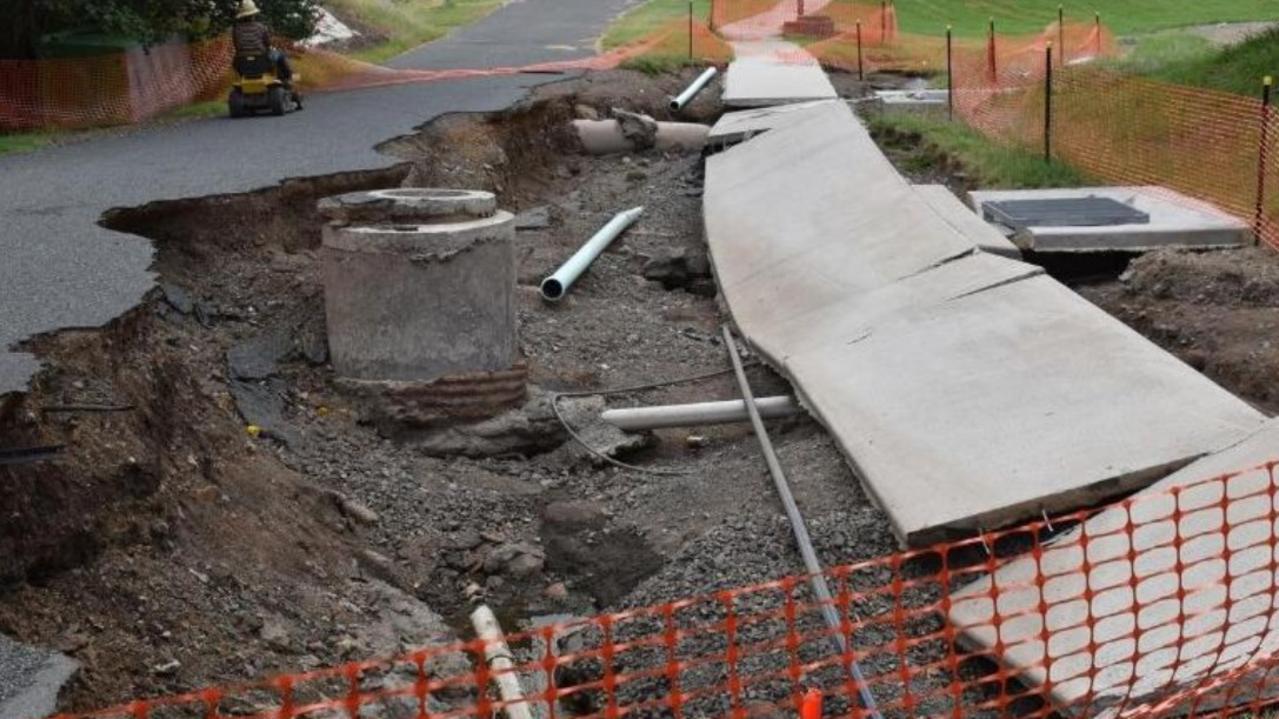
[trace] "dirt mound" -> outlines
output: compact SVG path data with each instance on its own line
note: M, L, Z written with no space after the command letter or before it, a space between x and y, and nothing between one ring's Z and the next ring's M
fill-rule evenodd
M1232 392L1271 414L1279 410L1279 389L1273 381L1279 369L1279 254L1267 247L1208 252L1163 250L1134 259L1119 279L1087 284L1076 288L1081 294Z
M1274 251L1267 248L1249 248L1238 250L1201 253L1171 250L1151 252L1134 260L1119 280L1131 295L1159 299L1202 305L1214 305L1234 307L1279 307L1279 262L1275 262Z

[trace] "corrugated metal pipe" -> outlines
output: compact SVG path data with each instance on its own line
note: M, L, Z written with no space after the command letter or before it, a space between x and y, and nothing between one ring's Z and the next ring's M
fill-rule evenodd
M626 229L637 220L644 210L643 206L620 212L593 236L553 274L542 281L540 288L543 298L549 301L558 301L563 297L578 278L603 251Z

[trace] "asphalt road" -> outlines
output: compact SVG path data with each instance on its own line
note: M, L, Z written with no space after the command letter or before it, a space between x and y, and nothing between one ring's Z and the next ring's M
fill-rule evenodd
M518 75L385 87L311 96L303 113L235 121L219 118L150 129L0 159L0 395L23 390L39 365L32 356L11 350L32 336L62 329L100 327L136 305L153 284L151 243L143 238L106 230L96 223L108 209L139 206L154 201L243 192L272 186L286 179L390 166L394 160L373 150L380 142L410 132L442 113L500 110L522 99L533 86L563 78L541 75ZM485 19L393 60L393 67L417 69L480 68L574 59L592 55L595 39L611 19L639 0L514 0Z

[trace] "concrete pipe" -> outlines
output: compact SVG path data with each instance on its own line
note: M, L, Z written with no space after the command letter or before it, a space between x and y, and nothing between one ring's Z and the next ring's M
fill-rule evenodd
M323 257L326 313L332 362L339 377L355 380L429 382L450 375L508 370L518 362L517 319L515 303L514 217L511 213L497 210L492 192L414 188L349 194L321 201L320 208L331 221L323 230Z
M557 301L563 297L580 276L590 265L619 235L639 218L643 211L644 207L636 207L618 214L593 236L552 275L544 279L540 286L541 293L544 299L550 301Z
M601 155L634 152L652 147L663 151L698 152L705 147L710 130L710 126L694 123L656 122L652 137L627 134L618 120L574 120L573 125L583 147L588 154Z
M605 410L600 416L603 421L626 431L637 432L666 428L713 425L743 422L748 422L750 418L744 399L687 404ZM802 409L791 396L773 396L756 399L756 406L761 417L767 419L788 417L801 413Z
M676 112L682 110L684 106L693 100L716 75L718 71L714 66L706 70L697 78L682 92L677 96L671 99L669 107L672 112Z

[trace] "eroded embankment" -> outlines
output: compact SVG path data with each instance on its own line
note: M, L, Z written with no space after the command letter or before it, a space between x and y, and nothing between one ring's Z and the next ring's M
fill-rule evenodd
M476 597L503 607L507 621L657 601L793 572L799 567L747 427L718 427L691 444L680 430L659 431L627 460L687 471L675 478L603 467L573 445L555 422L536 424L537 446L512 455L461 457L387 439L360 421L327 366L314 202L331 193L408 183L495 190L501 207L525 214L517 240L521 347L534 385L563 391L641 384L726 367L700 227L701 158L652 152L597 158L576 154L566 122L617 106L664 116L665 97L689 78L616 72L545 88L536 101L493 116L449 116L384 148L405 162L393 170L296 181L259 193L151 205L111 215L108 225L154 239L160 284L143 305L103 330L61 333L30 343L48 366L29 394L7 408L0 432L8 444L65 444L58 461L1 468L0 503L17 509L0 539L5 591L0 596L0 630L26 641L60 648L85 664L66 702L77 708L393 652L434 641ZM775 441L801 487L828 562L875 556L891 546L882 516L868 506L825 434L807 419L780 422ZM536 284L619 208L645 205L643 221L600 257L563 303L548 307L536 296ZM735 397L730 377L610 400L659 403ZM275 427L255 437L246 432L245 408L272 417ZM751 371L759 394L784 393L786 384L758 369ZM698 101L693 117L713 116L714 96Z

